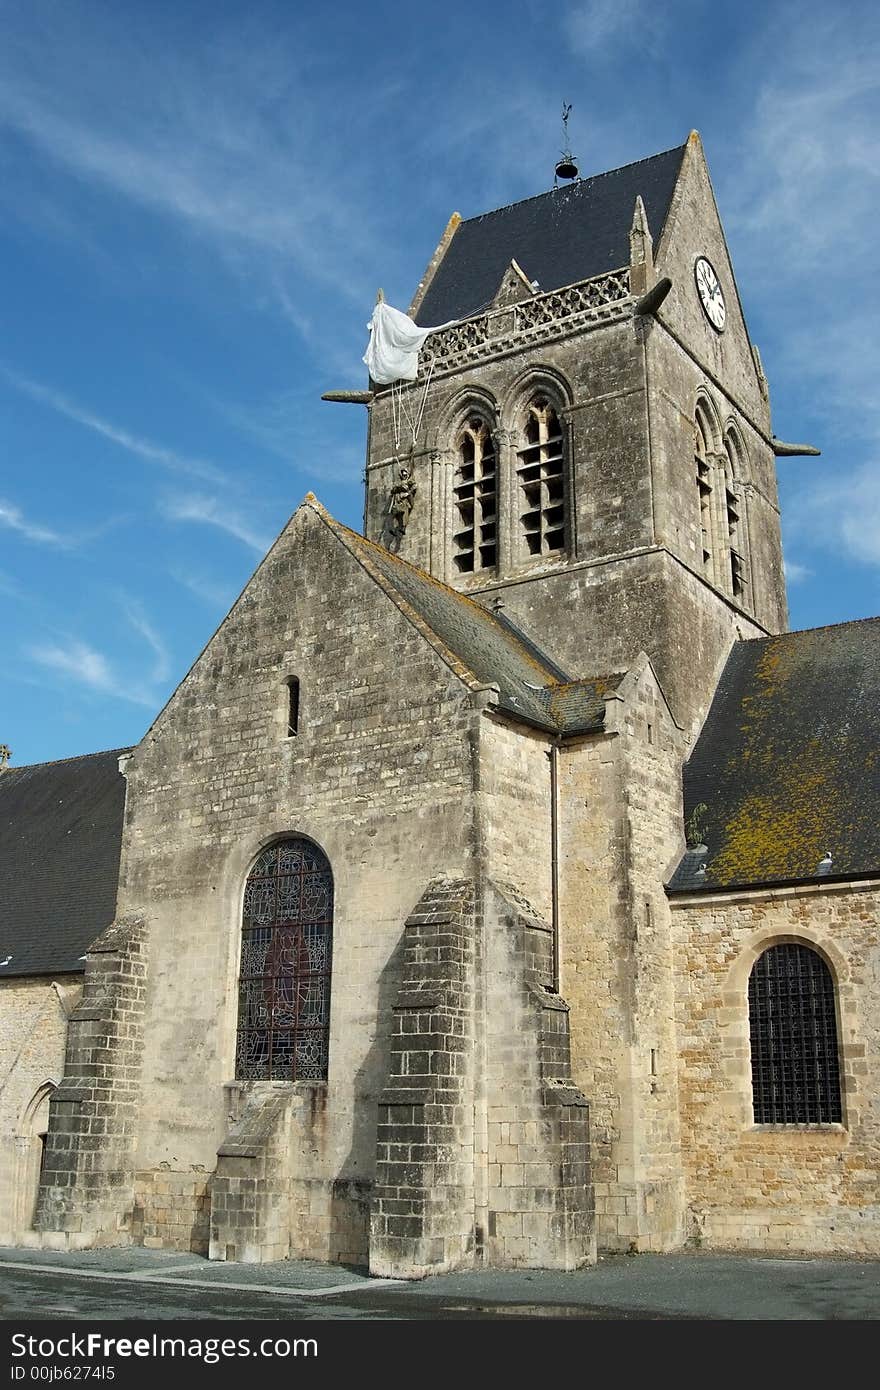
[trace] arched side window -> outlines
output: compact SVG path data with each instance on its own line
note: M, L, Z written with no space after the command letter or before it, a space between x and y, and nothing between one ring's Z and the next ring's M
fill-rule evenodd
M708 425L698 405L695 421L694 440L694 459L695 475L699 504L701 547L701 564L703 573L710 579L714 577L713 560L713 528L712 524L713 502L713 482L709 443L710 437Z
M732 596L741 602L744 598L746 586L745 531L741 497L741 481L743 470L743 459L741 446L733 429L727 431L724 441L724 514L728 560L727 578Z
M235 1077L245 1080L323 1081L327 1078L333 917L333 879L328 859L315 844L302 838L288 838L262 851L248 876L244 896Z
M748 989L754 1120L758 1124L838 1123L842 1121L834 983L828 966L816 951L797 943L783 943L766 949L752 967Z
M459 574L495 569L497 556L497 480L496 455L491 431L486 422L477 415L469 418L459 435L456 446L457 462L454 483L455 525L454 542L454 561Z
M558 553L566 548L566 517L563 434L557 411L545 395L536 395L527 407L523 446L518 450L517 473L521 539L524 555L529 556Z

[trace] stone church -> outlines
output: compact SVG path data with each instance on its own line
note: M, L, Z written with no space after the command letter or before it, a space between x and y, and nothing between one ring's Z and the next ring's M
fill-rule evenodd
M470 1265L572 1269L607 1251L665 1251L684 1247L880 1254L876 1169L880 1142L880 619L788 633L774 459L811 450L775 438L762 362L749 337L700 142L695 133L681 147L447 227L407 312L429 327L417 378L331 395L368 408L364 535L346 529L309 494L138 746L0 772L0 1241L52 1249L135 1243L254 1263L288 1257L366 1264L377 1274L415 1277Z

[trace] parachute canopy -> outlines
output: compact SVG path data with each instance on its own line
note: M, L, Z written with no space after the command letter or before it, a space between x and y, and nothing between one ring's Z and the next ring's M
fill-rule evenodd
M419 327L405 314L381 300L375 306L369 325L370 340L363 360L368 367L371 378L378 384L387 384L397 381L415 381L418 374L418 355L426 337L433 329Z

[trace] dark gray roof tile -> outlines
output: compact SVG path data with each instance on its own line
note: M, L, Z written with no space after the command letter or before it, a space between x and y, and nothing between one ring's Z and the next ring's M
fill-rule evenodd
M685 820L690 821L698 807L701 837L708 849L705 876L694 877L700 861L686 854L669 883L670 891L813 879L827 850L832 856L831 878L849 878L880 873L880 617L737 643L731 652L704 726L684 773Z
M557 289L630 264L629 234L637 195L643 199L653 241L656 246L665 223L685 149L685 145L461 222L427 289L415 319L420 325L431 326L484 312L492 302L511 259L515 259L529 279L538 281L541 292Z
M0 960L11 954L10 964L0 969L0 978L83 971L84 963L79 958L112 921L115 913L126 784L117 767L124 748L45 764L8 768L0 774Z

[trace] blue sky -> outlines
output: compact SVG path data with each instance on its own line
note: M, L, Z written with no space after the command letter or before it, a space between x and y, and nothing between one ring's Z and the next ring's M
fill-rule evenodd
M136 742L196 656L303 495L311 488L341 521L360 526L365 411L319 401L322 390L365 387L365 323L380 284L391 302L405 308L452 210L467 216L546 190L560 147L560 103L572 101L571 142L585 175L642 158L701 130L749 324L770 380L775 433L821 446L822 458L779 461L792 627L814 626L880 612L880 436L877 257L880 162L880 13L869 3L648 3L644 0L491 3L302 5L292 0L0 0L0 600L3 610L0 734L18 765Z

